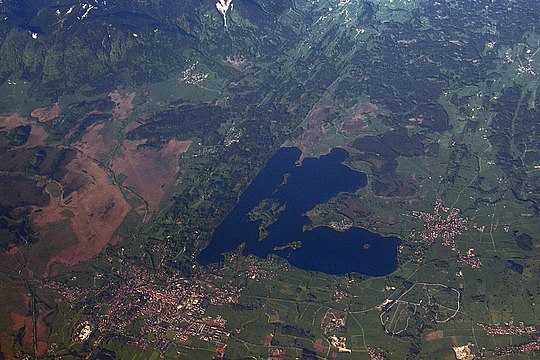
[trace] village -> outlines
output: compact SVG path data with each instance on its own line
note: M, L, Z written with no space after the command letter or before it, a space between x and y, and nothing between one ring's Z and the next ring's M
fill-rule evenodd
M417 232L415 231L411 232L411 239L419 238L420 241L429 245L433 243L438 239L442 239L442 245L449 247L457 255L459 264L463 266L468 266L476 269L481 267L482 263L479 257L475 254L475 250L471 248L464 253L460 250L455 241L455 238L463 233L467 228L468 218L460 217L460 210L456 208L443 207L441 201L437 200L432 213L417 211L412 211L412 216L419 219L423 222L423 229ZM442 212L448 214L445 219L439 212Z

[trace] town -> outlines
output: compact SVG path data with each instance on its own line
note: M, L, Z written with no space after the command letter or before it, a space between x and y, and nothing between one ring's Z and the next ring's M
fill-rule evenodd
M96 292L54 281L49 283L47 287L60 293L71 308L84 308L83 315L79 321L72 336L74 343L89 343L96 345L111 337L123 337L128 344L142 348L154 347L162 353L166 352L172 342L179 343L187 342L191 338L197 338L215 345L217 354L223 357L230 335L227 329L227 320L219 316L212 317L204 315L209 305L219 306L238 303L242 288L224 280L220 275L204 269L196 269L197 275L188 278L175 275L164 281L160 281L159 277L142 267L131 266L120 269L116 275L124 280L119 283L103 286ZM247 276L252 279L265 276L265 272L259 270L256 264L249 263L245 270ZM97 274L94 281L104 280L104 275Z

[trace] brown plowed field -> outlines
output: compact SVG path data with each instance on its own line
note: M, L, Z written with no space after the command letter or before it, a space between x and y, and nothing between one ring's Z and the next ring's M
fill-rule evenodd
M171 140L160 149L145 146L146 142L142 141L125 141L122 146L122 155L112 161L112 168L117 178L121 173L127 177L123 184L130 188L143 198L148 204L149 210L154 211L158 208L162 198L168 189L174 182L180 170L179 161L179 157L189 149L192 142Z

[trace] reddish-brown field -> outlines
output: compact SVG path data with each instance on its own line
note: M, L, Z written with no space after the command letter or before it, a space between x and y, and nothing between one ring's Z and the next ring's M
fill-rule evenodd
M361 203L361 202L353 197L349 198L345 201L345 209L342 210L343 213L350 218L354 218L360 216L366 216L370 214L371 212L370 208Z
M22 344L24 349L32 353L33 343L33 322L31 316L25 316L12 312L11 315L11 319L13 326L13 331L17 332L23 329ZM37 356L43 356L47 348L46 335L47 337L47 329L44 323L44 319L43 312L39 310L39 314L36 320L36 322Z
M425 337L426 341L430 341L439 340L444 338L444 332L441 330L433 332L427 334Z
M329 347L321 345L323 344L323 339L317 339L314 344L314 348L317 353L321 354L325 354L328 352L328 348Z
M130 188L143 198L148 204L149 210L154 211L158 208L162 198L168 189L174 182L180 170L179 161L179 157L189 149L192 142L171 140L160 149L148 147L145 141L125 141L122 146L122 156L115 158L112 162L112 168L117 177L121 174L126 175L126 179L122 184Z
M0 353L3 353L5 359L16 359L12 354L11 355L13 346L16 342L15 335L18 332L13 330L14 329L18 330L20 328L21 322L13 323L11 313L24 314L28 311L27 300L27 291L23 285L17 284L9 284L5 279L0 282L0 305ZM2 258L1 264L3 269L8 269L10 264L8 263Z
M272 344L273 336L274 335L270 334L266 336L263 344L264 347L268 347Z
M414 199L417 195L416 186L416 182L412 177L393 174L392 177L388 177L385 179L377 180L372 183L372 189L375 195L381 198L386 198L390 199L393 198L398 199L402 201Z
M302 150L310 148L313 146L327 133L331 126L331 125L328 121L334 114L336 110L335 107L326 105L317 105L311 111L302 126L304 131L300 138L296 140L296 145Z
M118 90L109 94L111 101L115 103L115 107L111 113L114 118L109 124L101 122L94 124L86 130L80 141L73 145L85 154L93 159L100 160L107 154L114 149L117 140L107 134L110 129L110 125L119 125L119 120L125 120L130 116L134 107L132 103L135 97L136 93L128 93L122 96ZM131 122L126 128L132 129L140 125L136 122ZM124 130L124 134L129 131Z
M40 126L34 125L32 125L32 126L29 137L27 141L23 146L23 147L28 148L39 146L43 146L45 145L45 141L48 135L44 128Z
M103 131L106 125L103 123L98 123L93 125L85 132L80 141L73 145L87 156L93 159L100 160L107 154L112 151L115 145L114 139L110 137L104 136Z
M14 340L9 337L4 333L0 333L0 347L1 351L0 352L4 357L5 360L15 360L15 356L14 358L12 354L11 356L11 350L14 343Z
M106 172L86 156L80 154L66 166L67 173L62 182L63 186L77 187L76 189L66 197L64 195L59 198L51 198L51 203L40 211L34 219L35 224L40 228L45 228L52 224L64 221L70 224L78 243L63 249L50 257L47 265L48 271L53 264L72 266L80 262L89 260L101 252L113 237L114 233L129 211L130 207L117 187L112 184ZM65 210L69 210L72 215L68 217Z
M9 131L17 127L23 125L27 125L31 122L18 114L3 114L1 115L0 116L0 129L1 129L5 131Z
M132 121L127 125L123 131L124 134L128 134L131 131L141 126L141 123L137 121Z
M7 331L12 330L11 334L4 333L0 334L0 346L5 359L14 359L12 352L12 347L15 341L13 335L20 332L22 349L29 353L33 353L33 323L31 314L28 310L30 301L27 291L23 286L9 286L4 283L0 287L1 291L6 291L5 295L7 295L9 299L0 299L1 306L0 313L2 317L2 330ZM37 356L44 356L47 346L47 341L48 331L44 321L44 313L40 308L36 320L36 324Z
M392 159L385 158L381 156L380 155L367 153L368 154L363 154L365 161L371 164L375 169L380 171L381 170L386 166L387 166Z
M132 103L136 95L135 92L122 95L117 90L109 94L111 100L116 104L116 108L113 111L113 116L121 120L127 119L130 115L134 107Z
M43 108L39 108L32 111L30 115L34 118L35 118L40 122L47 122L55 119L60 116L62 110L60 105L58 102L49 107Z
M365 103L358 106L354 113L351 117L344 121L342 125L342 130L349 132L356 132L364 130L369 126L369 120L377 116L379 110L377 106L373 104L369 103Z
M312 209L312 210L307 211L305 215L309 218L312 223L314 223L320 218L322 214L320 210Z
M11 114L9 115L0 115L0 129L6 131L10 131L14 129L19 126L26 125L30 125L31 129L29 137L27 141L22 147L28 148L45 145L45 140L48 135L43 127L17 114Z
M97 124L90 128L77 146L81 152L64 167L65 177L57 183L60 191L46 191L50 198L50 202L14 210L18 213L31 212L30 218L39 230L39 241L31 246L12 247L9 252L0 254L0 266L28 279L55 274L63 266L72 266L80 262L89 260L97 255L110 243L119 243L121 239L114 233L131 209L119 188L113 184L107 172L98 166L90 157L98 158L114 148L114 142L102 134L105 124ZM22 329L22 346L28 352L33 353L33 329L32 319L27 312L28 304L20 300L26 293L26 288L13 284L0 282L0 330L0 346L5 359L12 359L11 350L15 340L14 335ZM9 131L24 124L32 126L29 138L24 147L44 145L47 134L43 126L38 121L48 121L55 117L55 112L60 111L59 105L46 109L37 109L33 113L34 119L14 114L0 115L0 130ZM43 356L47 347L48 330L44 321L44 312L40 311L36 327L38 356ZM187 150L171 142L159 152L166 158ZM131 104L132 97L120 100ZM130 110L122 106L123 102L120 106L124 112Z

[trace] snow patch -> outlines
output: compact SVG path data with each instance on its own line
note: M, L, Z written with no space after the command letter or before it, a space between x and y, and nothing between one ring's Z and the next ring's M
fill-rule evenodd
M224 21L224 27L227 27L227 21L226 14L230 7L232 11L233 4L232 6L232 0L218 0L217 4L216 2L216 7L218 11L222 14Z

